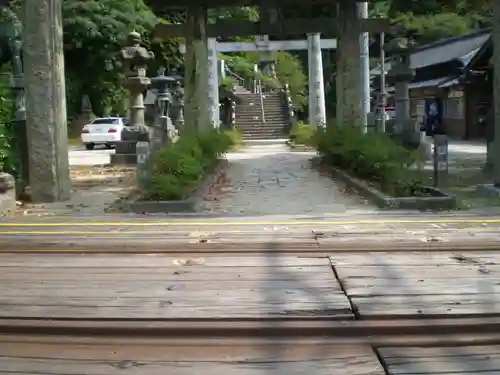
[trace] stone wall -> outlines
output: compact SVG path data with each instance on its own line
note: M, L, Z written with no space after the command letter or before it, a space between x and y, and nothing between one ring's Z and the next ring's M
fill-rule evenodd
M13 214L16 208L16 197L15 182L14 178L10 174L4 173L0 173L0 216L4 217Z

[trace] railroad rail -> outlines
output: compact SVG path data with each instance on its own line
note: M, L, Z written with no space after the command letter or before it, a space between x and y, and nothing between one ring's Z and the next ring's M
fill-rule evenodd
M413 214L409 216L393 215L379 217L367 216L356 217L277 219L272 220L235 218L165 219L161 217L148 217L141 219L120 216L94 219L58 218L40 218L29 221L9 220L0 222L0 252L34 252L151 253L190 254L231 253L235 254L248 253L261 254L271 252L285 254L314 254L324 257L332 252L401 251L426 251L459 250L476 251L495 250L500 247L500 219L488 216L422 216Z

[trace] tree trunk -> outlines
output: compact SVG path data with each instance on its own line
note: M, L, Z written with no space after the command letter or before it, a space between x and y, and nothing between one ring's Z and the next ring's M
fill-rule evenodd
M200 6L189 6L187 16L187 29L186 42L185 65L185 123L183 132L195 132L211 126L208 93L208 64L206 28L207 24L207 8Z

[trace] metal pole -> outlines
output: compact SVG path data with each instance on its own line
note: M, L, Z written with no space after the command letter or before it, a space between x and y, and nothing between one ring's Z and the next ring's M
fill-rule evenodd
M261 121L262 123L266 123L265 116L264 102L262 88L262 84L260 80L258 81L259 93L259 94L261 110Z
M366 134L367 128L367 116L370 111L370 92L369 69L369 34L366 32L362 32L359 39L360 45L360 55L361 91L361 101L360 105L363 130ZM368 19L368 2L363 2L358 4L359 19Z
M385 69L386 71L385 62L385 52L384 48L385 40L385 34L383 31L380 35L380 58L381 62L380 75L380 91L381 95L380 106L381 104L380 110L381 116L379 133L385 133L386 129L386 113L385 109L386 101L386 90Z

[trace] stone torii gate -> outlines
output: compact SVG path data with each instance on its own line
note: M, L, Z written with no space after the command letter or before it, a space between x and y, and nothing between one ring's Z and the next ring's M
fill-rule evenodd
M382 19L360 19L356 2L360 0L192 0L187 7L184 0L169 0L167 7L187 9L187 19L185 24L158 24L156 28L156 36L160 38L182 37L186 38L185 79L185 114L186 126L200 128L210 124L208 94L208 64L200 64L199 61L207 61L208 55L207 38L259 35L271 35L283 37L290 35L311 34L318 33L326 37L337 37L338 44L337 79L337 123L361 124L360 96L361 86L359 37L361 32L377 33L390 31L390 22ZM207 24L207 9L243 5L260 6L259 22L228 22L211 24ZM338 6L338 18L305 18L283 19L278 9L301 4ZM152 1L165 6L163 0Z
M258 51L265 52L299 50L308 50L309 88L309 123L316 126L326 124L326 108L324 88L323 66L322 59L322 49L337 49L337 39L321 39L319 33L308 34L307 40L296 40L270 41L267 35L259 36L255 37L255 42L216 42L216 38L208 38L208 64L209 68L208 77L208 94L210 102L212 124L213 123L217 126L219 122L219 87L217 65L217 52L254 52ZM186 45L180 44L180 52L185 53L186 49Z

